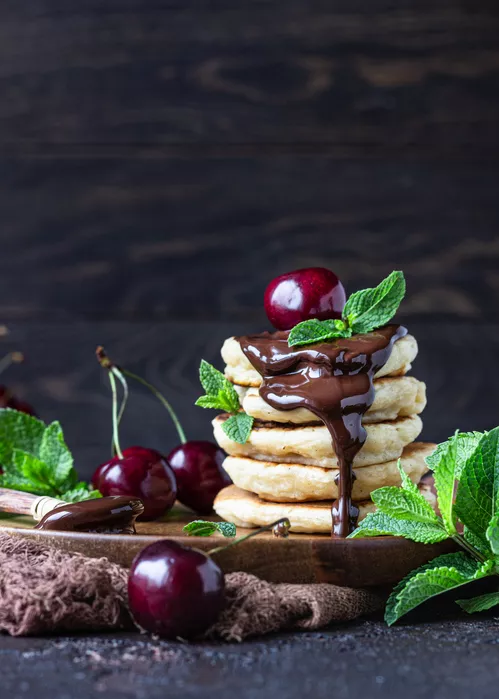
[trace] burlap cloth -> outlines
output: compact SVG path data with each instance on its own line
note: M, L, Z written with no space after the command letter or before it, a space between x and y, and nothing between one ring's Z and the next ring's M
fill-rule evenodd
M127 570L104 559L91 559L78 554L66 553L31 540L0 534L0 630L17 636L64 632L115 630L133 628L127 606ZM344 622L379 609L383 603L382 599L368 591L339 587L327 584L307 585L275 584L263 581L250 574L239 572L226 575L227 606L216 625L208 632L207 637L235 641L280 630L297 628L313 630L326 626L332 622Z

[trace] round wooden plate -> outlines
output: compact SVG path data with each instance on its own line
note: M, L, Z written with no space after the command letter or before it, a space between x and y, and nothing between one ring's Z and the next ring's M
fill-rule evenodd
M393 585L414 569L440 554L453 550L453 542L447 541L434 545L422 545L401 538L385 537L348 540L332 539L326 535L291 534L287 539L277 538L267 532L213 555L225 572L246 571L268 581L294 583L310 583L327 582L343 586L362 587ZM176 507L165 521L138 523L136 536L111 535L34 530L31 519L23 517L7 517L0 520L0 530L18 536L32 538L66 551L77 552L92 557L105 557L128 568L137 553L144 547L157 539L170 538L205 551L229 542L220 535L205 537L188 537L181 531L184 524L196 518L193 514ZM238 527L238 536L251 531Z

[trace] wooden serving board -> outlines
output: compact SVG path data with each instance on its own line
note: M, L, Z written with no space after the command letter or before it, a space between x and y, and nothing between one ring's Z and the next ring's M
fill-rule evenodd
M332 539L326 535L291 534L287 539L277 538L267 531L213 556L226 573L241 570L273 582L308 583L327 582L343 586L360 587L391 585L397 582L412 570L442 553L453 550L453 543L448 541L433 545L422 545L401 538L385 537L348 540ZM190 546L206 551L229 542L219 534L208 537L188 537L181 531L184 524L195 519L194 513L175 507L165 520L137 524L137 535L131 536L33 530L32 521L26 517L0 515L0 530L19 536L32 538L66 551L77 552L92 557L103 557L127 567L140 550L157 539L169 538ZM251 531L238 527L238 536Z

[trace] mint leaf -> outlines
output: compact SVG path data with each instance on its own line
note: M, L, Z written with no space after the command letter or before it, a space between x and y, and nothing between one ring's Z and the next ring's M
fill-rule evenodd
M370 288L356 292L349 297L343 310L342 316L354 333L367 333L388 323L395 314L405 294L406 286L403 271L394 271L375 288Z
M243 444L246 442L251 432L254 420L252 417L243 412L230 416L222 425L222 428L227 436L233 441Z
M371 499L375 504L378 511L391 517L402 520L408 520L415 522L427 523L441 526L439 519L430 505L419 491L416 492L394 486L388 486L377 489L371 493Z
M396 519L400 519L433 524L437 524L439 521L431 506L423 497L394 486L389 486L378 489L371 494L372 500L376 505L377 510Z
M51 472L51 481L56 487L64 484L71 475L73 468L73 458L70 451L65 442L62 429L58 421L52 423L46 428L42 438L39 455L41 460L47 464Z
M466 541L487 559L490 559L492 555L489 543L484 535L477 535L475 534L465 526L463 530L463 536Z
M16 449L13 453L13 461L18 473L24 478L32 482L33 488L37 488L38 494L50 494L54 489L52 478L52 473L50 467L44 462L32 455L21 450ZM35 490L30 491L35 493Z
M464 610L469 613L474 613L487 610L495 606L499 605L499 592L492 592L468 599L456 600L456 603Z
M243 443L247 441L253 425L253 418L240 411L239 397L233 385L221 372L203 359L200 366L200 381L207 394L196 401L196 405L205 408L219 409L232 414L222 425L223 430L232 441Z
M455 476L458 480L466 462L475 450L485 433L475 432L468 432L466 433L457 433L457 453L456 460ZM456 434L448 440L438 445L436 448L425 460L431 470L435 470L442 457L442 454L448 450L450 442L456 438Z
M405 471L402 465L400 457L397 462L397 467L399 471L401 478L401 487L405 490L411 493L416 494L422 497L416 484L415 485Z
M13 452L16 447L26 452L38 457L42 440L46 427L44 423L36 418L21 412L7 408L5 409L0 409L0 464L5 468L12 464Z
M197 399L195 403L196 406L205 408L225 410L225 405L219 397L220 396L209 395L205 395Z
M60 498L65 501L70 503L79 502L84 500L100 498L102 497L101 493L97 490L90 489L88 485L84 482L76 483L75 487L61 494Z
M449 537L441 524L434 524L427 522L417 521L406 519L397 519L397 518L378 511L379 512L370 513L360 522L356 530L350 534L348 538L361 538L365 537L389 535L402 537L425 544L441 542Z
M32 480L24 477L18 473L5 473L0 478L0 485L5 488L17 490L32 493L38 495L47 495L51 496L53 493L52 488L38 484L34 484Z
M476 535L480 537L487 531L490 521L498 510L499 492L499 427L483 435L477 447L468 459L461 473L455 501L454 509L461 522Z
M486 532L486 537L492 551L496 558L499 558L499 513L494 515L490 522Z
M288 338L288 346L306 345L338 338L346 338L352 336L352 330L348 328L344 321L338 319L321 321L317 319L311 319L297 324L290 332Z
M77 484L78 479L73 464L73 459L64 439L60 424L55 422L48 426L36 418L11 409L0 409L0 462L3 472L0 476L0 485L6 488L55 497L64 497L65 493L74 491L71 496L73 501L89 497L90 489L83 483Z
M236 412L240 409L239 397L232 383L225 377L223 373L218 370L213 366L204 360L201 360L199 374L201 383L205 391L208 396L215 396L219 398L222 393L232 408L227 412Z
M440 452L438 461L434 465L434 480L437 493L439 509L448 534L452 537L456 532L456 518L453 511L454 493L454 489L456 480L457 458L457 445L458 439L457 434L446 443L446 447Z
M464 553L460 552L452 554L445 554L436 558L432 561L419 568L398 584L390 596L385 611L385 620L390 626L407 613L427 600L446 591L453 589L484 576L488 574L487 567L482 566Z
M219 371L205 360L201 360L199 374L201 383L207 395L203 396L196 401L196 405L205 408L211 408L223 410L230 413L237 413L240 408L240 403L238 394L231 382Z
M217 396L213 395L208 395L200 397L196 402L195 405L205 408L212 408L221 410L232 413L237 412L235 405L234 397L232 395L220 390Z
M236 527L234 524L226 522L215 522L200 520L196 520L189 523L183 527L183 531L185 532L190 536L209 536L218 531L220 533L225 537L234 537L236 534Z

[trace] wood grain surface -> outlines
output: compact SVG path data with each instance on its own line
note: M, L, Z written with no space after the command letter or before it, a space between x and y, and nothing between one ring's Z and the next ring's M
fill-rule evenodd
M61 320L88 319L133 320L194 319L263 321L262 291L274 274L301 266L320 264L334 267L351 290L374 283L394 268L406 269L410 289L405 311L410 318L498 320L499 205L497 200L499 93L498 5L490 0L400 0L288 0L255 0L199 2L195 0L27 0L0 4L0 316L4 319Z
M273 582L300 583L326 583L354 587L381 587L397 583L410 572L438 555L455 550L456 544L449 540L431 545L424 545L397 537L386 537L349 540L332 538L328 535L290 534L287 539L275 538L270 532L266 532L212 555L225 572L244 571ZM10 520L0 516L0 530L22 537L27 537L56 547L61 550L75 552L97 558L103 557L128 568L137 554L146 546L158 539L168 538L204 551L224 546L231 541L220 536L206 537L189 537L182 530L183 525L194 519L196 515L183 509L175 509L162 521L137 523L137 534L133 536L42 530L25 527L25 521L32 522L29 518L18 517ZM237 536L248 534L251 530L238 527Z
M349 291L378 283L392 269L405 269L409 291L402 310L408 318L499 320L499 210L497 192L499 166L494 163L375 160L339 160L331 157L269 154L242 158L114 157L0 158L0 208L2 215L0 269L0 317L43 320L92 319L187 319L264 321L262 302L265 286L278 273L309 265L328 265L340 275Z
M451 1L334 0L290 0L284 5L276 0L243 0L237 3L164 0L81 0L29 0L19 3L4 1L0 10L0 79L4 97L0 107L0 144L6 149L20 143L51 144L303 144L353 146L372 148L463 149L478 148L485 152L498 147L499 11L491 0Z

